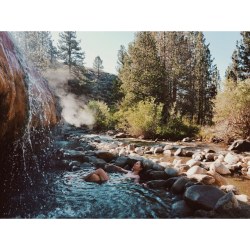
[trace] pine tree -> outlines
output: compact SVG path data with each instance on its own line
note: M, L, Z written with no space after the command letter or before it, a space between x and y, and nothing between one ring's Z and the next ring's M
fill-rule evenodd
M125 61L124 66L120 69L119 77L122 82L122 89L125 95L125 98L129 106L142 100L145 100L149 98L154 98L156 103L161 102L162 96L163 79L164 70L160 62L160 58L159 58L155 39L151 32L138 32L135 37L135 41L129 45L127 56L125 57Z
M240 71L239 66L239 59L238 50L235 49L232 55L232 62L230 66L228 66L228 67L225 74L226 79L231 81L235 83L236 85L239 80L239 75ZM238 45L237 46L238 48Z
M100 57L101 56L97 56L98 57L95 57L93 64L93 68L97 71L97 75L99 79L100 73L100 71L104 68L103 66L103 62Z
M85 56L80 46L80 41L77 41L76 36L76 32L70 31L66 31L68 32L63 32L59 33L60 38L58 46L58 52L61 59L63 60L64 64L68 65L69 66L69 70L72 74L72 67L75 66L82 66L83 68L83 63Z
M250 32L241 32L242 39L238 45L237 46L239 58L239 76L240 80L244 80L250 78Z
M117 64L118 64L117 68L118 74L120 70L124 65L126 56L127 56L127 52L124 45L121 45L119 51L118 49L117 59L118 57Z

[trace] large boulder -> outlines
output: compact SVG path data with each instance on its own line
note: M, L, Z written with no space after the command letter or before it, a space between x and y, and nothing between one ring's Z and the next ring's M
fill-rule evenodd
M204 174L196 174L188 176L189 179L195 181L206 185L210 185L214 183L215 181L215 180L212 176Z
M239 158L237 155L230 153L229 153L225 156L224 161L229 164L234 164L238 163L240 159Z
M207 172L205 169L198 166L194 166L192 167L186 172L187 176L190 176L196 174L206 174Z
M230 192L226 194L219 199L215 205L214 209L218 212L224 212L225 210L239 208L239 203L235 196L233 192L230 191Z
M106 161L107 162L108 162L112 161L115 157L116 156L108 151L100 150L98 151L96 151L96 157L97 157Z
M149 188L161 189L162 188L167 188L169 187L168 180L152 180L147 182L146 183Z
M246 140L237 140L235 141L234 141L232 145L227 149L229 150L233 150L237 151L242 152L250 151L250 141Z
M166 171L150 171L149 176L150 179L153 180L166 180L170 177L164 172Z
M214 171L222 175L226 175L231 174L231 171L225 166L221 163L219 162L214 162L209 166L209 170Z
M211 210L215 208L215 206L219 199L225 195L225 193L219 189L213 186L207 185L195 185L186 189L186 190L184 194L184 198L186 201L192 208L197 209Z
M187 177L183 176L184 177L179 177L174 183L171 188L171 192L173 192L175 194L182 194L185 190L185 186L189 181L189 179Z

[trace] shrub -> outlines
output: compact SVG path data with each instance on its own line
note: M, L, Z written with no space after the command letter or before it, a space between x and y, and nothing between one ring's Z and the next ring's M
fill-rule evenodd
M156 105L153 100L149 101L141 101L137 103L134 107L132 107L125 109L121 109L121 110L117 112L116 117L118 117L119 122L118 124L118 128L124 130L133 136L142 136L145 138L151 138L155 136L156 135L158 126L160 122L161 117L162 105Z
M170 140L178 140L182 139L186 137L195 137L199 131L199 130L198 126L193 125L186 122L180 119L182 118L179 117L171 117L166 125L161 125L158 129L158 135L160 138L164 138Z
M250 135L250 80L248 79L237 84L227 81L225 85L225 89L223 92L219 93L216 99L215 104L215 117L214 119L217 127L224 127L223 131L221 131L221 136L226 139L233 138L245 138Z
M95 120L94 129L95 129L99 131L101 130L112 129L114 128L114 123L115 123L112 112L111 113L110 109L106 103L102 101L95 101L93 100L88 103L88 107L94 112Z

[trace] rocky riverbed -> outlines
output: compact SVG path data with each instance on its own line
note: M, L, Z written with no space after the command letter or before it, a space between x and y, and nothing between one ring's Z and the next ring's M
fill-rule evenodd
M54 141L49 150L50 154L47 158L43 172L43 181L37 182L33 180L34 185L30 186L28 190L21 190L12 195L2 210L2 217L19 218L250 218L250 207L247 193L232 182L237 183L237 179L241 179L248 188L250 183L249 176L250 155L246 152L238 154L233 151L229 151L225 145L215 144L207 144L200 142L175 142L139 140L131 138L114 138L122 135L115 136L108 134L95 134L91 131L67 125L61 125L56 128L52 137ZM107 168L107 164L111 163L130 171L134 163L139 160L143 163L144 168L139 185L123 178L123 174L114 172L111 168ZM110 180L102 185L84 182L81 178L97 168L102 168L108 172Z

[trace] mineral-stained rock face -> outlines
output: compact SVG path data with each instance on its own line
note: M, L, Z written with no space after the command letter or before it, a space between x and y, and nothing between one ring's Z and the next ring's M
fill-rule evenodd
M21 136L24 132L26 126L37 128L44 127L55 124L57 120L55 104L55 101L52 94L49 89L45 80L31 67L26 63L23 57L16 48L10 36L7 32L0 32L0 146L5 141L11 141Z

